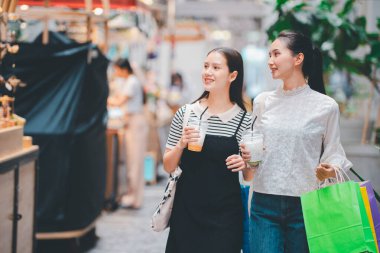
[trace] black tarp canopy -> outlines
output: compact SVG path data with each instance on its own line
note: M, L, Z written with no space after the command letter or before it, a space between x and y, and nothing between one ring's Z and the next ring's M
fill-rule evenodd
M50 44L42 45L38 37L35 43L21 43L19 52L14 55L8 54L3 60L1 69L2 75L6 78L11 75L15 75L28 85L24 88L17 88L15 95L15 112L27 120L23 134L33 136L33 144L38 145L40 149L39 158L38 188L36 214L37 218L37 232L55 232L66 231L84 228L93 222L101 211L103 205L105 181L106 153L105 131L106 127L106 102L108 94L107 71L108 61L96 46L90 43L80 44L74 42L59 34L50 33Z

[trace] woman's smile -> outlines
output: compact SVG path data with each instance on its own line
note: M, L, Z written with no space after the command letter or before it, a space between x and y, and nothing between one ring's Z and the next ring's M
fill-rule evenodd
M210 84L214 82L214 79L212 78L207 77L205 78L204 79L204 83L206 84Z
M279 70L277 68L271 67L270 70L272 74L273 75L276 70Z

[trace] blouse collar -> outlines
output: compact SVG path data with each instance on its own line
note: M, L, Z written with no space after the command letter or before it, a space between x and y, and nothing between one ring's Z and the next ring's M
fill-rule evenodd
M309 85L307 84L305 84L303 85L290 90L284 90L283 85L279 86L279 89L278 89L281 94L285 96L293 96L302 93L302 92L310 89Z
M241 108L235 103L233 107L224 112L216 114L210 114L208 110L206 112L205 109L207 108L202 105L201 105L199 101L195 102L197 103L192 104L192 108L197 117L200 117L203 112L205 111L204 115L203 113L202 120L206 120L210 118L211 116L215 116L219 117L222 122L225 123L226 123L232 119L239 113L240 113Z

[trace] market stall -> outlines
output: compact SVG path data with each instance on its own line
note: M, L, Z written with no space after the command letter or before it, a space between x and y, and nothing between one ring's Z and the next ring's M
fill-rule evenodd
M5 77L12 75L16 75L28 85L16 91L15 97L17 101L15 111L26 119L25 134L33 136L34 143L40 146L39 160L40 168L38 178L39 183L37 209L37 239L70 238L79 237L87 232L89 226L93 228L94 222L102 210L104 194L106 159L105 129L106 101L108 94L108 86L106 72L108 61L96 47L90 43L81 44L68 40L59 40L60 36L53 37L51 32L52 44L42 45L38 38L35 43L20 43L20 52L16 55L8 55L4 58L2 73ZM88 64L89 53L92 59Z

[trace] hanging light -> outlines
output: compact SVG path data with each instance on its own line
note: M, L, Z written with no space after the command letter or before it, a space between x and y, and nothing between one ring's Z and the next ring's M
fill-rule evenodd
M20 10L23 11L27 11L29 9L29 5L24 4L20 6Z
M103 9L98 7L99 8L95 8L93 11L94 14L97 15L102 15L104 11Z
M141 0L139 1L146 5L150 5L148 6L153 5L154 1L153 3L153 0Z

